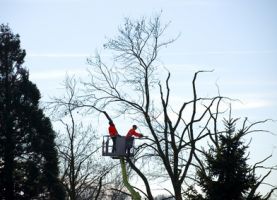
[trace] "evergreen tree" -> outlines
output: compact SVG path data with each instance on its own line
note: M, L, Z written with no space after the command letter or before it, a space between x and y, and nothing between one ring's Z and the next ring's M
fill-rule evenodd
M228 120L224 120L224 124L226 128L224 132L219 135L218 144L214 146L210 146L209 151L205 153L206 165L204 169L198 171L199 184L202 189L204 193L204 197L199 198L199 193L197 197L197 195L193 195L190 199L220 200L257 200L263 199L258 195L248 195L252 188L256 186L257 180L253 171L251 167L247 164L247 160L246 151L249 145L244 145L242 138L246 133L244 128L236 132L235 128L237 119L228 118Z
M57 153L54 142L55 134L52 128L50 121L39 107L40 93L35 84L30 81L28 72L22 65L24 61L25 51L21 49L19 35L13 34L8 25L0 25L0 178L0 195L3 200L24 199L28 200L33 199L64 199L64 191L58 179L58 164Z
M243 199L244 194L248 191L255 182L255 177L250 173L250 169L246 162L247 158L245 154L247 147L242 143L241 138L239 133L235 135L235 124L236 120L231 119L225 122L226 132L219 137L219 149L211 148L209 152L206 155L207 163L207 167L208 177L203 173L199 173L200 177L201 185L206 194L207 199L220 200L224 199L227 200L239 200Z

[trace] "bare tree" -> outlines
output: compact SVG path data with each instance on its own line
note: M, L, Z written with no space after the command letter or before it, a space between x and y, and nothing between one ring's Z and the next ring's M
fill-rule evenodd
M58 137L58 146L61 169L61 180L66 188L68 199L72 200L98 199L106 194L102 191L106 186L105 177L114 166L110 164L107 164L99 159L100 155L100 151L99 139L97 135L90 124L83 124L81 121L82 117L76 109L73 100L76 94L76 81L73 76L72 78L67 77L65 81L65 96L53 98L53 101L50 106L53 112L52 117L56 119L59 124L60 130Z
M158 55L161 50L176 40L164 38L164 34L168 26L160 24L160 16L149 19L142 18L141 20L133 21L127 18L123 26L119 28L119 35L114 39L110 39L103 47L114 52L114 60L113 65L109 65L102 61L101 56L97 55L93 58L88 59L88 63L93 67L89 70L90 80L83 80L83 93L78 95L73 95L70 104L75 109L85 109L86 114L96 110L102 113L107 114L104 110L111 110L119 116L132 119L145 128L144 135L148 136L144 143L139 146L137 153L134 159L125 158L129 165L144 182L146 192L145 196L150 200L154 199L150 184L151 178L170 180L173 191L172 197L178 200L183 199L184 188L190 186L190 181L195 181L193 176L201 163L200 157L203 153L201 146L206 140L215 140L215 145L218 140L217 136L212 134L210 126L217 130L217 123L215 123L221 112L221 106L222 100L226 98L218 94L212 97L200 97L197 90L197 79L200 74L208 71L199 71L195 73L191 84L192 90L191 99L182 101L179 106L171 93L170 81L171 75L168 71L165 79L159 78L158 74L162 69L159 62ZM156 168L148 163L155 163ZM155 170L159 170L156 175Z
M169 72L164 84L158 79L157 73L159 69L158 54L161 49L172 43L176 39L162 40L164 33L168 25L163 26L160 22L160 16L148 20L144 18L138 21L133 21L126 18L124 26L119 28L119 37L109 40L104 47L115 52L115 62L121 66L113 67L108 67L101 59L99 55L87 61L93 67L90 71L90 81L84 82L85 89L85 93L76 100L76 106L91 109L97 108L103 110L111 106L123 115L127 115L142 125L147 129L148 141L141 146L137 159L143 162L141 158L153 159L154 161L162 164L163 168L166 172L165 176L171 181L174 191L174 195L177 200L182 199L182 186L184 182L188 177L189 170L193 167L194 157L197 152L196 143L209 135L207 131L207 126L211 120L210 111L220 103L222 97L218 96L207 98L198 97L196 87L196 81L197 77L202 71L196 72L192 82L192 92L193 98L188 101L184 101L178 109L174 106L174 100L170 95L170 88L169 84L170 76ZM128 159L127 160L133 170L135 170L145 183L148 199L153 199L153 197L148 179L144 173L136 165L132 160ZM153 94L158 91L159 99L157 102ZM200 124L203 127L197 128Z

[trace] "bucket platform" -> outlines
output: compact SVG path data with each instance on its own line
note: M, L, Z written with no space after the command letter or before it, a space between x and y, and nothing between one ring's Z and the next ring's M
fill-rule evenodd
M123 136L117 136L116 141L116 151L112 152L113 142L110 136L106 135L107 136L103 136L102 149L102 156L109 156L113 158L129 157L133 157L134 155L135 148L134 145L134 140L132 146L132 148L130 149L130 153L128 156L126 149L126 148L128 144L126 142L126 138Z

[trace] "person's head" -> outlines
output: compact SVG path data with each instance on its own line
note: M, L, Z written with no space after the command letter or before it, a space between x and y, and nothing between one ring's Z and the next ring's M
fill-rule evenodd
M137 126L136 125L131 126L134 127L132 128L136 130L137 128Z
M109 121L109 125L113 126L115 124L111 121Z

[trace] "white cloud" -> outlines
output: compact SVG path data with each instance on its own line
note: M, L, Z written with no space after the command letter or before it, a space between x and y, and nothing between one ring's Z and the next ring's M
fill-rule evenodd
M174 55L174 56L178 55L182 56L180 55L248 55L265 54L277 54L277 51L275 50L240 50L222 51L214 51L210 50L212 51L193 51L187 52L183 51L162 53L160 54L164 56L169 56Z
M66 74L71 75L83 76L87 75L87 71L80 69L75 69L69 70L61 69L57 70L59 69L55 70L43 71L38 72L34 72L30 73L30 79L33 80L39 81L44 80L50 80L57 79L62 80L65 76Z
M237 110L249 109L260 108L269 107L273 105L273 102L272 102L268 100L256 99L251 99L253 100L249 100L241 102L238 101L232 102L232 109Z
M86 58L90 56L89 54L79 54L73 53L73 54L57 53L58 54L50 53L40 53L42 54L34 53L30 53L26 56L29 57L33 58L31 57L45 58Z

